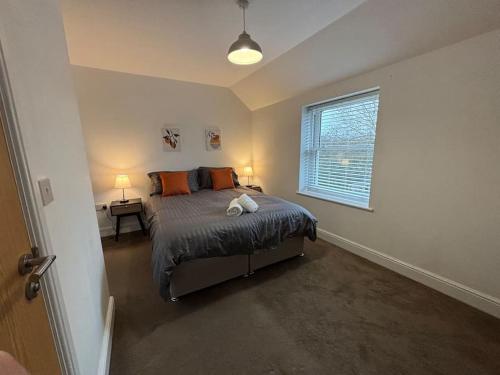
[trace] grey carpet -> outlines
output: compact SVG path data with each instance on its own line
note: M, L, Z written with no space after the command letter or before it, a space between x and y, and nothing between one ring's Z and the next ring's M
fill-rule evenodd
M104 239L105 257L111 293L116 299L116 313L110 374L120 375L133 374L355 374L500 374L500 320L494 318L437 292L320 240L315 243L307 242L305 258L297 258L260 270L250 279L236 279L184 297L176 304L163 301L152 281L150 267L150 242L137 233L123 235L117 244L111 239Z

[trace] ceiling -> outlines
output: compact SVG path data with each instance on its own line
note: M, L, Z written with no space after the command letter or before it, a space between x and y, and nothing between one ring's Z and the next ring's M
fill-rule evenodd
M242 12L233 0L62 0L62 8L71 64L129 73L229 87L311 36L360 4L365 0L251 0L247 12L247 30L263 49L264 59L258 64L251 66L235 66L227 61L226 54L231 43L235 41L242 30Z
M242 14L234 0L61 0L70 60L71 64L109 70L228 87L252 110L275 103L317 86L349 77L448 45L500 27L500 0L251 0L247 15L247 31L263 47L264 59L254 66L235 66L226 60L227 49L242 30Z
M295 47L280 56L231 87L232 91L252 110L273 104L318 86L338 81L446 46L489 31L500 28L500 0L369 0Z

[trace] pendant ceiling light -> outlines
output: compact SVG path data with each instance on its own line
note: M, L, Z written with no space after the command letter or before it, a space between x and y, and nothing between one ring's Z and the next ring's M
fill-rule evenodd
M251 39L250 35L246 31L245 11L248 6L248 0L237 0L238 5L243 9L243 32L239 35L238 40L233 43L230 47L227 56L228 59L231 63L239 65L251 65L259 62L263 58L262 50L258 43Z

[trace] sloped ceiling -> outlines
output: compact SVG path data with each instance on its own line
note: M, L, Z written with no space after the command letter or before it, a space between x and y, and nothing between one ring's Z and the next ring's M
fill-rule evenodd
M362 3L365 0L251 0L247 13L247 30L263 48L264 60L254 66L236 66L228 62L226 56L229 47L242 31L242 12L234 0L61 0L70 60L71 64L122 72L228 87L247 76L278 56L300 43Z
M251 110L270 105L312 88L349 77L439 48L500 27L500 0L369 0L351 12L231 87L231 88Z
M229 87L252 110L278 102L314 87L355 75L445 46L500 27L500 0L252 0L247 15L247 31L263 46L264 58L261 63L251 66L234 66L226 60L227 49L241 31L241 12L232 0L62 0L63 15L71 64L129 73Z

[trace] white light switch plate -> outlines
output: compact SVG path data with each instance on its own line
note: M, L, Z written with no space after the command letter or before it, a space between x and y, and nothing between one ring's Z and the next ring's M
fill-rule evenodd
M54 200L53 196L52 187L51 189L50 179L46 178L38 181L39 188L41 193L42 201L43 205L45 206L52 202Z

